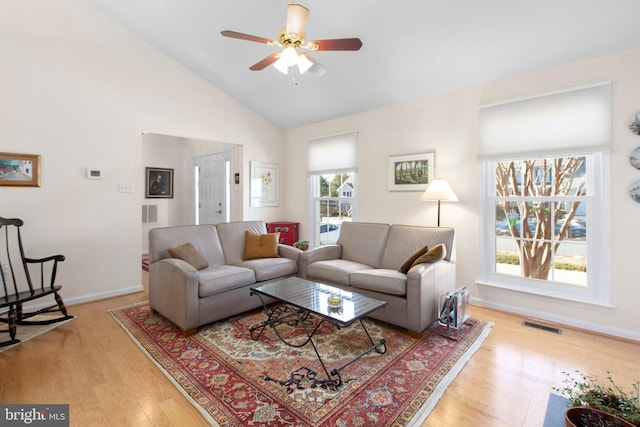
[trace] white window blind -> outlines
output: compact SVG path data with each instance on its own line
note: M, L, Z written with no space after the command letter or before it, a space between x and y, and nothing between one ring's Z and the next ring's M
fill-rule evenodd
M611 129L611 83L606 83L588 87L549 94L503 103L479 107L478 114L479 139L478 144L478 158L483 159L494 159L506 156L535 156L541 154L560 154L568 152L579 152L586 153L609 150Z
M308 145L308 158L307 167L309 175L318 175L326 173L336 173L357 170L357 140L358 136L357 131L343 134L309 140Z

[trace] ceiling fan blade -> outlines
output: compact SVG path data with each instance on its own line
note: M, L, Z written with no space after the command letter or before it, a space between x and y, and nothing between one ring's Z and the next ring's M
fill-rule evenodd
M342 39L336 39L320 40L310 41L305 47L310 50L317 51L355 51L359 50L362 46L362 41L358 38L346 38Z
M313 64L306 72L314 76L321 76L326 73L326 69L316 60L310 55L307 53L301 53L301 55L306 57L307 59L313 63Z
M221 35L227 37L244 40L272 45L278 44L273 40L262 37L256 36L251 35L228 30L223 30L225 31L221 31Z
M250 67L250 70L255 71L259 71L264 69L278 60L280 56L280 52L275 52Z
M289 38L295 40L302 40L309 13L309 9L301 5L292 3L288 5L287 12L287 17L286 32Z

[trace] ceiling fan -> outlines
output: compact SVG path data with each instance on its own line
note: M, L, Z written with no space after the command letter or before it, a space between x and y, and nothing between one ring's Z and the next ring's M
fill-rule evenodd
M251 66L250 70L257 71L262 70L273 64L275 68L285 74L292 73L296 65L300 74L308 72L313 75L323 75L326 71L308 52L300 52L299 49L304 49L310 51L358 51L362 45L360 38L351 38L320 40L307 41L304 30L310 10L299 4L294 4L292 0L287 9L287 17L286 26L280 30L276 40L251 35L228 30L222 31L222 36L266 44L283 48L282 51L273 53ZM296 81L292 78L292 83Z

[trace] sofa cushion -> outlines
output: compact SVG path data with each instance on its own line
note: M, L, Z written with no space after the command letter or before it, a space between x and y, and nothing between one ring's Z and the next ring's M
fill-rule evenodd
M297 272L297 263L295 260L287 258L262 258L245 261L235 265L237 266L252 269L258 282L291 275L295 275Z
M349 277L353 272L361 270L368 270L372 269L372 266L342 259L338 259L336 260L328 260L315 262L307 266L307 279L314 280L342 285L349 285Z
M416 259L424 254L429 250L428 246L425 246L418 249L412 253L404 260L399 269L400 272L406 274L412 266Z
M434 263L439 261L445 258L446 254L446 248L443 244L439 244L432 247L424 254L420 256L416 259L412 265L412 267L421 263Z
M445 227L430 227L399 225L391 225L385 245L384 252L379 268L392 269L397 269L409 255L418 249L425 246L432 247L441 243L445 245L447 249L447 254L444 259L451 262L451 257L454 256L454 229Z
M193 225L189 226L177 226L158 228L153 229L149 231L149 260L150 264L166 258L171 258L168 252L168 248L173 248L186 242L190 242L200 255L205 258L209 266L222 265L226 263L220 242L217 230L214 225Z
M167 251L173 258L177 258L182 260L192 265L195 269L200 270L208 267L208 262L202 256L195 248L191 243L185 243L185 244L172 248L167 249Z
M225 263L229 265L234 265L243 261L245 252L245 234L247 230L257 234L263 234L267 232L264 221L241 221L237 222L220 223L215 226L217 230L226 262Z
M279 258L278 245L280 233L275 233L257 234L247 230L245 233L245 249L244 260L258 259L261 258Z
M396 270L386 269L374 269L372 270L361 270L352 273L349 280L349 284L356 288L369 290L393 295L406 296L406 287L407 279L406 275Z
M252 284L256 282L254 270L235 266L223 265L205 269L200 271L198 276L199 286L198 294L201 298L217 294Z
M343 222L340 227L340 232L337 243L342 247L342 259L372 266L374 268L379 268L385 245L389 228L389 224L371 223L361 223Z

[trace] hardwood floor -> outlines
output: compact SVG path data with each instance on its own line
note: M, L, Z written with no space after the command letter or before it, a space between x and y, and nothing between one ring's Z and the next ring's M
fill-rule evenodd
M208 424L111 318L108 310L146 300L146 292L69 307L76 319L56 329L0 354L0 403L40 404L70 403L71 426L203 426ZM452 383L423 426L542 426L549 394L554 386L560 385L563 371L578 370L604 378L608 369L625 388L640 376L640 344L565 328L560 335L524 326L521 317L472 306L471 315L496 323L493 330L482 346ZM146 289L146 272L142 278Z

